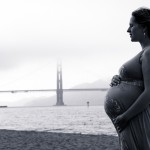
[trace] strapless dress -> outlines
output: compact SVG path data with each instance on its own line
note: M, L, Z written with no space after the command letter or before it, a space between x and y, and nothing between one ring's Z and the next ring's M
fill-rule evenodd
M144 90L144 86L143 81L135 80L131 81L122 81L119 85L111 87L110 88L107 93L104 105L105 110L107 114L111 120L113 124L116 117L121 114L125 112L137 99L143 91ZM150 106L148 106L144 111L132 119L128 124L125 129L120 132L118 130L116 126L114 125L118 134L120 147L121 150L150 150Z
M105 110L112 122L113 124L115 119L115 118L121 114L122 114L134 103L144 90L143 74L142 67L142 62L144 53L142 50L141 52L121 66L120 71L119 69L119 74L121 78L121 83L116 86L110 87L106 95L104 106ZM147 108L140 113L129 121L126 127L120 133L117 129L117 127L115 127L118 134L119 140L119 142L121 150L150 150L150 105L148 105Z

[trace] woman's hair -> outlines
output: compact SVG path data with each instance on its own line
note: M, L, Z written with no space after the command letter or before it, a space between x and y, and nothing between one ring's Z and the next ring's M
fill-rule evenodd
M135 21L139 24L143 25L142 26L147 28L147 33L150 39L150 9L145 7L141 7L132 12L132 16L136 17L135 18Z

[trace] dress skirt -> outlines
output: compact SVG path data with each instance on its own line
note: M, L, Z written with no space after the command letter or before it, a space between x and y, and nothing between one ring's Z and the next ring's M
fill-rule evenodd
M122 150L150 150L150 106L148 106L143 112L139 114L130 121L129 122L127 126L123 131L119 132L117 131L117 127L115 127L119 137L119 141L121 149ZM121 81L121 83L119 85L111 87L108 91L106 97L104 107L107 114L110 118L113 124L113 120L119 115L123 113L133 104L143 91L144 89L143 82L141 81L135 81L131 82L125 81Z

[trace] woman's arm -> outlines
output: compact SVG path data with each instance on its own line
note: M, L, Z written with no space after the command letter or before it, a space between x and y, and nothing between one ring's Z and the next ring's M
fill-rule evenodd
M140 113L145 109L147 108L150 103L150 48L149 50L147 49L148 50L144 52L142 58L142 68L144 83L144 90L143 92L138 98L131 106L128 110L121 115L116 118L115 124L121 128L119 129L123 129L126 126L127 122Z

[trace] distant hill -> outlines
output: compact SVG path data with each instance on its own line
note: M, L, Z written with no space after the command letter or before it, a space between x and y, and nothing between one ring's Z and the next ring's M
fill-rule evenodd
M86 105L88 100L90 103L90 105L102 105L104 104L104 100L106 93L106 91L76 91L72 92L65 92L63 93L63 97L65 105ZM25 104L25 106L48 106L55 105L56 103L56 94L55 96L49 97L41 97L34 99L28 99L28 103ZM99 80L92 83L85 83L78 85L77 85L71 88L108 88L109 86L110 85L106 82L101 80Z

